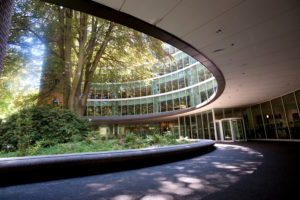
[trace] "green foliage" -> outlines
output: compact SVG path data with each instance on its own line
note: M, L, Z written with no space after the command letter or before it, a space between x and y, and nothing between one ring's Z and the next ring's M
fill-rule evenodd
M18 149L22 155L26 155L26 150L31 146L49 147L56 144L82 140L91 130L90 123L86 120L79 118L76 113L72 112L73 111L63 109L46 107L37 107L33 107L24 109L6 119L6 122L2 121L0 125L0 150L14 151Z
M0 157L8 157L28 155L45 155L58 154L69 153L92 152L105 151L130 149L145 148L151 146L158 146L173 145L189 143L191 141L185 140L180 141L176 140L176 135L169 134L165 136L162 136L158 134L148 135L145 139L133 133L125 135L124 137L111 139L102 135L100 135L96 132L90 132L80 141L72 141L65 143L57 144L48 147L44 147L44 140L38 141L33 145L29 146L25 151L20 149L14 152L0 151Z

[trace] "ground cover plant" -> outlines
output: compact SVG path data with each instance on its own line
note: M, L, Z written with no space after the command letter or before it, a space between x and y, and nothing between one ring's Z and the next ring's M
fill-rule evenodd
M176 136L167 134L169 135L164 136L157 134L149 135L145 138L132 133L127 135L114 138L108 138L104 136L98 136L97 133L91 133L79 141L75 136L72 141L64 143L60 143L47 147L43 147L39 142L34 145L28 147L25 154L19 149L15 151L8 152L5 150L0 151L0 157L4 158L7 157L25 156L42 155L48 155L70 153L93 152L106 151L117 150L134 149L152 147L154 148L169 145L175 145L189 143L189 141L185 139L180 140L176 140Z
M4 121L0 121L0 157L30 156L31 155L45 155L69 153L92 152L141 148L181 144L189 142L183 139L181 141L177 140L178 136L168 133L163 136L157 133L146 135L139 135L131 133L124 135L104 135L97 131L93 131L88 120L81 119L76 113L69 110L58 108L32 106L10 116Z

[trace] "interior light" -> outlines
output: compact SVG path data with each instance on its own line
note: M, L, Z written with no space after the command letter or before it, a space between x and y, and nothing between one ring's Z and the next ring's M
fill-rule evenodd
M266 118L269 119L269 115L266 115Z

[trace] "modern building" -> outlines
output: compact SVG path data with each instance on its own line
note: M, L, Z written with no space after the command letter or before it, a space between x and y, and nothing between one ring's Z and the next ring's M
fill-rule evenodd
M183 131L186 124L180 123L179 114L185 114L192 110L198 109L209 103L215 96L218 90L216 80L212 73L198 61L197 61L190 56L169 45L164 44L164 49L175 59L169 63L159 65L157 69L154 77L149 79L118 83L93 83L91 89L88 101L85 115L91 120L96 129L108 134L122 134L131 133L142 134L163 133L167 132L192 138L204 138L197 133L192 133ZM213 128L211 134L208 138L215 138ZM213 124L212 117L209 117L210 124ZM162 121L157 120L162 117L164 117Z
M170 131L181 136L192 138L206 138L223 141L250 140L273 140L296 141L300 138L300 56L298 47L300 43L300 27L298 21L300 17L300 7L299 2L291 0L261 1L137 1L114 1L96 0L90 4L99 5L99 9L104 9L128 16L128 21L110 17L106 17L154 36L178 48L177 55L186 55L180 51L187 52L191 57L183 56L183 61L176 59L179 66L169 69L164 69L165 74L147 81L145 80L123 84L94 85L94 95L88 101L87 115L95 126L101 127L103 131L113 134L124 134L128 132L147 133L151 130ZM106 99L98 99L103 94L110 97ZM181 68L181 62L185 62L184 57L188 60ZM166 37L170 33L174 39ZM147 25L140 25L141 20ZM207 73L206 68L213 74ZM205 76L201 75L203 69Z
M206 138L231 141L238 140L273 140L296 141L300 139L300 55L299 51L300 41L300 3L296 0L231 0L224 1L216 0L189 0L143 1L139 0L115 1L100 0L86 1L81 0L69 1L45 0L46 1L75 9L122 24L157 38L175 47L172 53L176 59L176 64L163 69L161 75L148 80L138 80L133 82L123 83L99 84L95 83L87 106L86 115L94 125L111 134L124 134L128 132L147 133L155 129L161 132L170 131L175 134L192 138Z

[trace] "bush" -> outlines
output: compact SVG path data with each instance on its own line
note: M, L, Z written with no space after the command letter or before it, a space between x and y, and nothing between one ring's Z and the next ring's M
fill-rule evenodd
M56 108L44 107L30 107L22 110L18 113L12 115L4 122L2 121L0 125L0 150L13 151L18 150L23 153L30 146L35 146L37 142L42 147L46 147L61 143L65 143L74 140L78 141L84 138L92 130L89 121L81 119L77 114L69 110Z

